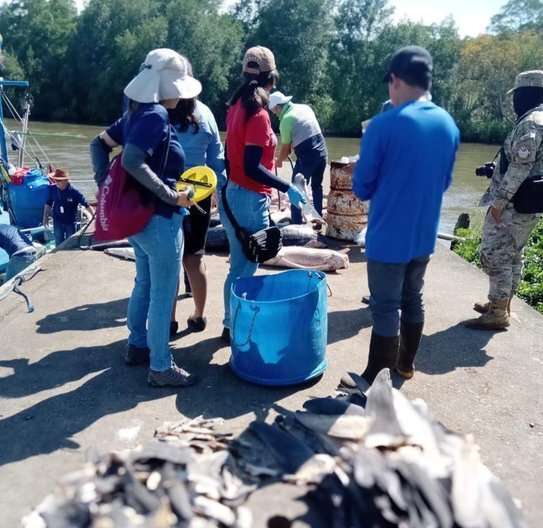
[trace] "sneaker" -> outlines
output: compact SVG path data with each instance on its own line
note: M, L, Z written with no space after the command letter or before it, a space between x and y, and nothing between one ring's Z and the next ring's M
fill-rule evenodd
M187 387L193 385L198 381L196 376L189 373L175 364L173 364L168 370L160 372L149 369L148 380L148 385L156 387L174 386L179 387Z
M230 331L228 328L224 327L221 336L222 341L227 344L229 345L231 344L231 340Z
M149 348L145 347L137 347L133 345L129 344L125 350L123 356L125 363L130 366L142 365L149 364L150 352Z
M196 318L189 318L187 319L187 323L188 329L192 332L201 332L205 330L207 323L207 319L204 317L198 317Z
M171 339L175 338L178 332L179 326L178 322L176 321L171 321L170 324L169 338Z

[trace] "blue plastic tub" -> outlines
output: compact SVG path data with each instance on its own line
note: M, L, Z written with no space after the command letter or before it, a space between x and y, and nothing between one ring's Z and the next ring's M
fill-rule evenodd
M22 228L33 228L41 225L43 217L43 209L49 195L49 179L38 169L32 169L26 174L23 184L20 185L8 184L9 195L12 209L14 211L17 227Z
M270 385L289 385L301 383L320 375L327 367L326 355L327 335L327 292L326 277L323 272L304 270L292 270L280 274L264 275L238 279L233 285L230 305L232 318L231 341L232 354L230 364L235 373L243 379L257 384Z

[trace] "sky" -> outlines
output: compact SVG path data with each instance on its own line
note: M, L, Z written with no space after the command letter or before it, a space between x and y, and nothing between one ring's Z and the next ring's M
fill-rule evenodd
M399 20L407 18L417 22L421 21L428 24L440 22L449 15L453 16L459 29L461 36L475 36L484 33L490 22L491 17L500 11L506 0L455 0L448 2L441 0L391 0L391 4L395 7L395 19Z
M491 17L498 12L506 0L393 0L389 0L395 8L395 20L407 19L428 24L440 22L450 14L454 17L461 36L475 36L484 33L490 22ZM82 6L86 0L76 0L78 7ZM224 4L233 4L235 0L226 0Z

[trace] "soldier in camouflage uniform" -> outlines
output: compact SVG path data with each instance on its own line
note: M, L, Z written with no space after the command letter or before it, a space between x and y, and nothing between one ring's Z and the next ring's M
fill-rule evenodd
M543 71L527 71L518 75L513 90L513 102L518 118L516 125L508 136L499 156L489 189L481 201L481 205L490 205L484 223L480 255L483 268L489 277L490 286L488 298L489 302L485 304L475 304L474 309L482 315L478 318L465 321L465 325L471 328L490 330L501 330L509 327L510 303L521 279L522 267L522 254L531 232L538 221L538 214L521 214L515 210L512 200L517 191L526 178L543 174Z

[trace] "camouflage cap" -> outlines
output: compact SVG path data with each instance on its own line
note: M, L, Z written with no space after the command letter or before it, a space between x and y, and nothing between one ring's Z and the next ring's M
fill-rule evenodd
M246 51L243 61L243 73L258 74L275 70L276 68L275 58L273 52L268 48L261 46L257 46L250 48Z
M543 89L543 70L533 70L522 72L517 75L514 87L506 93L510 94L515 90L522 87L538 87Z

